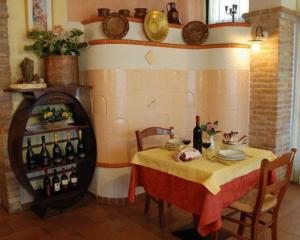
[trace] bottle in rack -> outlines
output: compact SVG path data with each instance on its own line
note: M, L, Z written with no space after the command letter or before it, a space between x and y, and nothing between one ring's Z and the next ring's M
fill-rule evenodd
M197 115L196 118L196 126L194 127L193 134L193 147L198 150L202 153L202 131L200 125L200 116Z
M27 140L27 145L26 158L26 162L28 169L35 169L37 166L37 161L34 154L31 144L31 140L29 137Z
M42 141L42 145L40 154L41 166L44 167L49 166L50 164L50 157L47 147L46 148L45 136L43 136L41 137Z
M53 194L55 194L55 195L59 193L60 191L60 180L58 176L57 171L58 170L54 169L52 181L53 190Z
M79 159L85 158L86 156L86 150L82 140L82 130L78 130L78 138L77 151L77 155Z
M68 190L69 180L68 181L68 176L66 175L65 168L62 168L61 183L61 189L64 193L65 192Z
M69 130L67 133L67 142L65 148L66 161L69 163L75 161L75 153L73 145L71 141L71 133Z
M52 157L53 159L53 163L56 164L61 164L62 162L63 161L60 147L58 143L58 138L56 133L54 133L54 140L53 153Z
M71 190L75 190L77 187L78 182L78 178L75 167L72 166L71 168L70 181L70 186Z
M45 174L43 182L43 189L44 195L46 198L50 198L52 194L51 187L51 183L50 179L48 175L48 169L43 170L45 171Z

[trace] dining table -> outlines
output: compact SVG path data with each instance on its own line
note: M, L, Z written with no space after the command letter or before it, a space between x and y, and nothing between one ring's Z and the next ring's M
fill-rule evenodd
M267 159L272 162L276 157L271 151L249 147L244 147L245 159L233 161L226 160L213 156L209 158L202 156L191 161L182 162L175 159L175 152L162 147L158 147L135 153L131 161L132 169L128 195L128 201L133 204L136 200L136 188L142 186L147 193L154 197L174 205L199 217L199 220L196 227L198 232L201 236L206 236L221 229L222 225L222 210L246 194L258 185L261 163L263 159Z

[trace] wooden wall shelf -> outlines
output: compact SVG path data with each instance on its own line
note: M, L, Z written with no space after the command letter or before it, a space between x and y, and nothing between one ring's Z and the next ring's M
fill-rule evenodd
M75 97L78 87L70 88L50 88L32 91L28 90L24 91L17 91L5 90L12 92L20 92L24 94L24 99L17 109L12 119L9 131L8 142L8 147L9 157L13 171L20 183L34 198L32 208L38 215L42 217L46 215L48 209L64 209L69 207L78 202L87 191L90 183L92 179L96 164L97 149L95 137L92 125L87 114L84 110L80 103ZM38 167L32 170L28 169L23 158L23 152L25 149L24 142L24 138L35 135L48 134L54 132L73 130L81 129L83 133L83 142L86 148L87 158L78 159L73 162L64 162L58 165L52 163L45 168L49 169L49 176L53 175L53 169L56 167L59 173L62 167L66 167L66 171L70 171L71 166L76 165L78 180L78 186L76 190L67 192L47 198L40 194L39 190L35 189L31 183L34 180L43 178L43 173L45 167ZM35 107L41 105L56 104L57 102L68 105L68 108L72 111L75 124L69 126L51 130L43 129L37 129L33 130L27 127L28 120L36 115L32 114ZM47 143L50 151L52 141ZM71 140L77 140L78 136L73 136ZM36 148L42 144L36 144L31 147ZM61 139L60 142L66 142L66 139Z
M159 47L171 48L182 49L196 49L194 50L201 49L205 49L226 48L243 48L250 49L250 44L232 43L211 44L195 45L180 44L170 43L164 43L139 40L119 39L99 39L97 40L90 40L89 43L91 45L102 45L115 44L136 45L148 46Z
M93 87L87 86L61 86L59 87L52 87L37 89L12 89L10 88L4 89L4 92L15 93L21 93L26 96L27 94L32 95L33 95L36 97L40 97L40 96L50 92L63 92L70 95L75 96L77 90L82 89L90 89Z
M209 28L226 27L248 27L252 26L248 23L240 22L233 22L235 23L229 22L224 22L226 23L222 23L210 24L208 26ZM102 22L104 19L104 17L92 17L94 18L87 19L82 21L81 23L84 25L85 25L96 22ZM142 23L145 22L141 19L129 17L128 20L130 22ZM177 28L181 29L185 26L182 24L169 24L169 27L172 28Z

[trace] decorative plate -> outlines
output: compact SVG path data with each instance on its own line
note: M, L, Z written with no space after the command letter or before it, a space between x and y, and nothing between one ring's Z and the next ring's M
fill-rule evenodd
M149 12L148 12L144 20L144 30L146 35L149 40L156 42L161 42L167 37L169 29L168 21L167 18L164 13L158 10L153 10Z
M191 21L185 25L182 32L182 36L184 40L187 44L195 45L199 45L203 43L207 38L209 34L208 28L206 24L205 24L200 21Z
M113 13L106 18L105 18L102 24L102 28L104 33L108 38L113 39L121 39L125 37L129 30L129 23L127 18L122 16L121 17L119 13Z

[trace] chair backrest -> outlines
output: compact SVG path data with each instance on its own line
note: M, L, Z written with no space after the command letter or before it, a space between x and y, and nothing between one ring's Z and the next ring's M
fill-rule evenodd
M150 127L140 131L138 130L135 132L136 134L137 145L138 151L142 151L146 149L144 148L143 144L143 138L144 138L156 135L169 135L169 136L171 139L174 138L173 127L168 128L154 127Z
M273 210L273 214L278 214L279 208L289 183L291 176L294 158L297 150L294 148L284 154L273 161L269 161L266 159L263 160L261 165L259 186L257 199L253 215L258 216L262 214L262 208L265 198L266 194L273 194L277 199L277 203ZM280 171L280 176L276 176L276 171Z

